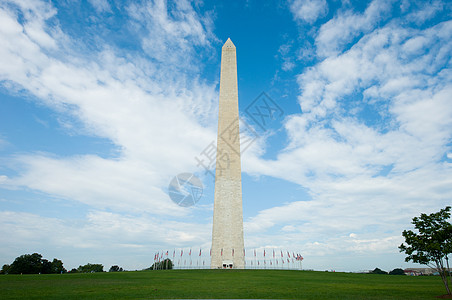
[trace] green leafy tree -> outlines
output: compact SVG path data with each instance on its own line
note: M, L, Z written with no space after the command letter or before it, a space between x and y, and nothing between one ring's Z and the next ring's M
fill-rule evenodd
M10 265L6 264L4 264L0 272L0 274L8 274L10 269Z
M41 264L42 262L41 269L40 273L45 274L51 274L52 272L52 263L46 259L42 259Z
M42 270L42 255L37 253L32 253L34 254L28 254L22 255L16 258L14 262L12 263L10 268L9 271L10 274L37 274L41 272Z
M449 256L452 252L452 224L449 222L451 206L448 206L436 213L428 214L423 214L419 217L413 217L412 223L417 231L408 230L404 230L402 234L405 239L405 243L399 246L400 252L407 254L405 261L410 261L426 265L438 271L448 294L451 295L451 290L448 283L452 281L449 269Z
M122 272L123 270L123 268L118 266L119 265L113 265L115 266L111 266L109 270L109 272Z
M103 265L101 264L92 264L88 263L88 264L81 266L78 267L77 271L81 273L90 273L99 272L103 272Z
M171 260L167 258L162 261L154 263L150 268L152 270L160 270L169 269L173 269L173 264Z
M52 272L50 273L58 274L62 273L66 273L68 271L64 268L63 263L61 260L54 258L51 264L51 268Z
M404 270L400 268L397 268L389 272L389 275L405 275L405 274Z
M59 273L66 272L63 266L63 262L55 258L51 262L46 259L43 259L41 254L35 253L29 254L22 255L16 258L14 262L8 267L7 273L12 274L36 274L40 273L45 274Z
M374 270L369 273L374 274L388 274L387 272L382 270L378 268L375 268Z

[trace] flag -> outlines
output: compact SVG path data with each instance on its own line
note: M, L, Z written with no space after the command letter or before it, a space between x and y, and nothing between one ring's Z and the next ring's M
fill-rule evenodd
M221 248L221 257L223 254L223 248Z
M191 250L193 249L190 249L189 254L190 257L191 255Z
M201 250L200 248L199 256L201 256Z
M254 255L256 258L256 250L254 248Z
M281 249L281 257L283 257L283 253Z
M173 259L175 256L175 249L173 252Z
M183 250L181 248L181 258L183 254Z
M168 256L168 251L166 251L166 256Z
M266 256L266 252L264 248L264 258Z
M273 258L275 258L275 252L273 248Z

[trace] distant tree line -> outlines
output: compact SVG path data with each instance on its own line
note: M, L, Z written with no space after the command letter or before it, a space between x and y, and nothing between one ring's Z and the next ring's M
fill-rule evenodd
M77 269L73 268L70 272L71 273L89 273L104 272L103 269L103 265L101 264L93 264L89 263L85 265L80 265Z
M25 254L18 257L10 264L5 264L0 271L0 274L56 274L69 273L64 267L62 261L56 258L51 261L42 258L42 254L37 253ZM89 264L82 265L69 271L71 273L85 273L104 272L102 264L95 264L87 263ZM119 272L124 271L122 267L115 265L110 268L109 272Z
M389 273L378 268L373 269L375 270L368 272L371 274L381 274L398 275L407 275L404 272L404 270L400 268L397 268L389 272Z
M61 260L54 258L52 262L48 261L47 259L43 259L41 254L34 253L32 254L27 254L17 257L11 265L6 264L1 268L0 274L52 274L65 273L68 271L63 267L63 263Z
M173 269L173 262L169 259L168 258L159 262L155 262L150 268L144 269L147 270L164 270Z
M120 272L124 271L123 268L118 266L119 265L113 265L115 266L111 266L109 270L109 272Z

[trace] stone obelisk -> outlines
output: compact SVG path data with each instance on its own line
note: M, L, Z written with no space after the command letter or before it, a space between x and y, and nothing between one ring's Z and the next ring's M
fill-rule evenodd
M222 47L219 104L218 131L217 146L213 224L211 258L211 268L226 268L243 269L245 264L244 255L244 246L242 204L241 171L239 125L238 93L236 53L236 48L229 38Z

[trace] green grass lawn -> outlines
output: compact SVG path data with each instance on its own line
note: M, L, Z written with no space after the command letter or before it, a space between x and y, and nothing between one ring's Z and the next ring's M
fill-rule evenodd
M22 275L0 275L0 299L121 299L188 298L194 299L225 298L320 299L433 299L437 296L445 294L445 290L439 277L419 277L361 274L317 272L311 271L257 270L162 270L158 271L148 271L82 274Z

